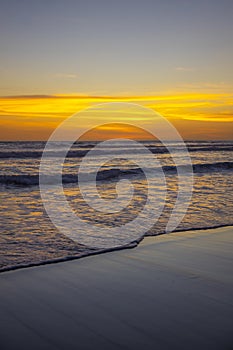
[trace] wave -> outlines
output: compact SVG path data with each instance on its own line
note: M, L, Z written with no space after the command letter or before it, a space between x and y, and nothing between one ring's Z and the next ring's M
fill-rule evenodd
M214 163L201 163L193 164L192 168L194 173L202 173L219 172L224 171L233 170L233 162L218 162ZM163 170L168 173L172 173L176 172L177 167L176 166L165 166L164 165ZM182 166L178 166L178 168L180 168L185 171L185 170L187 167L187 165L180 165Z
M138 246L145 238L150 236L153 237L160 236L166 234L170 234L163 231L151 235L147 234L146 233L143 237L128 244L112 248L108 248L98 249L86 247L82 252L77 252L77 254L64 256L65 257L61 257L50 259L45 259L33 261L26 263L22 262L14 265L8 265L0 267L0 273L5 272L21 269L52 264L65 262L80 259L89 256L93 256L106 253L128 249L132 249ZM177 229L173 232L186 232L204 230L214 230L225 227L232 227L232 224L227 225L223 224L217 225L209 225L197 227L193 227Z
M12 159L10 158L17 159L36 159L36 158L40 159L43 153L43 151L8 151L10 152L4 151L6 152L0 152L0 159ZM67 155L68 158L82 157L85 156L88 151L89 150L85 150L81 151L69 151ZM63 153L58 151L59 152L54 152L50 151L52 152L46 152L46 155L50 158L56 158L63 157Z
M25 159L25 158L29 159L33 159L37 158L40 159L43 153L43 150L10 150L8 151L0 151L0 159ZM187 146L187 148L190 153L197 152L233 152L233 145L224 145L198 146L194 146ZM78 147L82 149L70 150L67 155L67 158L75 158L84 157L93 146L94 145L84 145ZM124 155L126 151L124 147L119 147L107 148L100 151L96 151L96 155L107 154L111 153L116 154L120 154ZM149 145L148 149L154 154L165 154L169 153L168 149L164 146L153 145ZM49 157L62 157L64 152L57 150L59 151L47 151L46 154ZM173 152L182 152L183 147L178 146L172 146ZM134 155L137 150L138 149L127 147L127 154L133 153Z
M15 175L0 175L0 184L13 185L21 185L28 186L39 185L39 174L32 175L30 174L19 174ZM120 169L110 169L108 170L103 170L98 172L97 177L97 181L111 179L120 175L121 171ZM75 174L65 174L62 178L63 184L67 184L76 183L78 182L78 176ZM56 184L57 179L57 175L44 175L43 178L43 183L50 184ZM88 182L89 179L92 174L90 172L89 174L85 174L85 180Z
M39 185L39 174L32 175L28 174L18 174L14 175L0 175L0 184L11 185L17 185L28 186ZM99 171L96 178L97 181L102 181L109 180L123 176L129 177L133 175L142 175L143 173L142 169L138 168L127 169L113 168L111 169L104 169ZM209 173L214 172L233 171L233 162L217 162L219 163L193 164L193 172L198 174L199 173ZM62 180L63 178L63 184L67 184L78 183L78 174L64 174ZM175 166L162 166L163 170L165 174L170 175L177 174L177 167ZM57 176L53 175L47 175L43 176L43 182L51 185L56 183ZM85 181L89 181L93 174L88 172L85 176ZM147 170L149 170L152 175L158 171L158 168L151 168ZM188 169L188 165L177 166L184 171Z

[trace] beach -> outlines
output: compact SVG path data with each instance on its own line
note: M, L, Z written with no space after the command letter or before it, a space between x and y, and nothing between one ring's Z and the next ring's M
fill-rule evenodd
M4 272L0 274L0 298L1 310L0 345L2 350L21 349L157 349L214 349L229 350L233 348L233 304L232 300L233 290L233 266L232 262L233 234L233 227L179 232L153 237L147 237L135 248L116 251L65 262Z
M186 1L182 0L132 1L49 1L1 1L0 22L1 31L0 102L0 350L233 350L233 107L233 39L233 0L208 0Z

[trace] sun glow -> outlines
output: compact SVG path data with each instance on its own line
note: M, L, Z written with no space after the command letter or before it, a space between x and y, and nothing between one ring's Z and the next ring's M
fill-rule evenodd
M203 139L203 137L210 139L232 139L233 99L231 94L202 94L198 93L180 94L174 94L169 95L147 96L94 96L56 95L20 96L0 97L0 104L1 125L0 140L46 140L56 127L67 117L84 109L101 103L110 102L130 102L148 107L158 112L167 118L178 130L185 139ZM132 129L124 130L118 126L112 124L112 129L107 131L102 129L102 133L117 137L121 137L129 134L134 138L142 138L139 132ZM109 123L128 123L127 115L123 115L122 120L114 120L114 115L109 115ZM134 115L134 121L143 120L148 123L153 122L152 120L146 120L146 116L139 113ZM93 133L93 138L100 136L100 130L96 130L96 135ZM82 128L83 124L78 126Z

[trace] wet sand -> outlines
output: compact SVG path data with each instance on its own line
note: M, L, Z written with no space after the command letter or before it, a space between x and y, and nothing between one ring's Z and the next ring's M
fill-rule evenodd
M218 229L183 232L147 238L136 248L106 253L77 260L0 273L0 306L1 310L0 339L0 350L23 349L62 349L66 350L81 349L154 349L162 350L166 349L205 350L210 349L229 350L233 348L233 227L227 227Z

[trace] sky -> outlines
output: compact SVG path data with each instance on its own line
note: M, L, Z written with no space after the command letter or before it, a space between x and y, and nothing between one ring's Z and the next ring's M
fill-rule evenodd
M171 121L185 139L229 139L233 138L233 5L233 0L152 0L99 1L60 0L22 1L10 0L1 2L0 21L0 115L1 121L0 140L47 139L56 126L69 115L96 103L111 101L126 101L142 104L158 111Z

